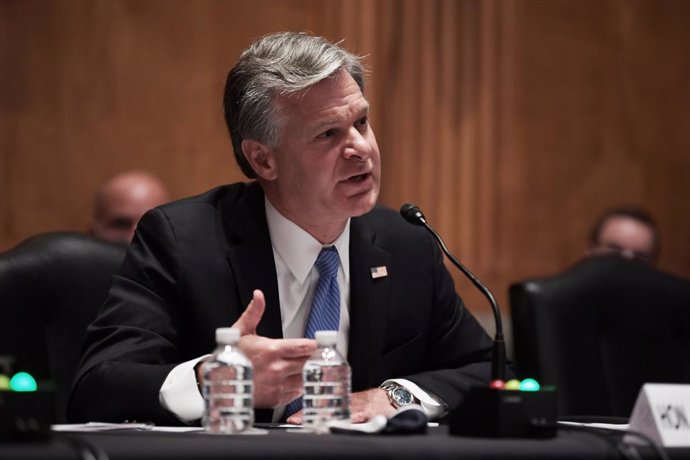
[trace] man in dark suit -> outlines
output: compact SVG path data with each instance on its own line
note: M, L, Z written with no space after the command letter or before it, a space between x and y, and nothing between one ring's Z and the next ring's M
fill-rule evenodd
M240 345L254 363L255 403L258 421L278 420L287 415L290 422L300 423L302 413L284 414L284 407L302 393L302 364L315 348L314 340L303 338L319 273L314 263L322 249L334 247L338 255L338 349L347 356L352 368L352 420L362 422L377 414L390 414L400 405L417 401L431 417L439 417L458 406L470 385L489 381L491 340L460 301L436 243L422 229L407 224L396 212L375 205L379 190L380 155L368 117L360 59L320 37L293 33L267 35L249 47L227 77L225 110L236 158L245 175L256 181L219 187L202 195L161 206L147 213L141 220L120 273L114 279L109 298L89 331L68 414L72 420L151 420L157 423L192 422L202 416L203 404L196 381L199 364L214 346L214 328L232 325L242 331Z

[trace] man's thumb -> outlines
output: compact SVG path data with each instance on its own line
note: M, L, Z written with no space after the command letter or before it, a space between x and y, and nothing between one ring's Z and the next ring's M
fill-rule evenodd
M240 330L241 335L256 334L256 328L265 310L265 299L262 290L253 290L253 298L239 319L231 326Z

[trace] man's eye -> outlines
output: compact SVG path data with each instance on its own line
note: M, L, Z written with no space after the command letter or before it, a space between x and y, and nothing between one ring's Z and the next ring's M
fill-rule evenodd
M356 126L360 128L366 128L368 125L368 117L363 117L356 121Z
M133 219L125 217L119 217L113 219L108 222L110 228L117 229L129 229L137 223Z
M334 136L336 132L334 129L330 129L320 134L317 138L322 139L326 138L330 138Z

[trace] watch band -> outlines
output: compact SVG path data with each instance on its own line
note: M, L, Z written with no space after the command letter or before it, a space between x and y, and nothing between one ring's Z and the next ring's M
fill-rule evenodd
M386 391L387 396L391 405L397 409L398 408L412 404L419 403L418 399L404 386L394 382L381 384L380 388Z

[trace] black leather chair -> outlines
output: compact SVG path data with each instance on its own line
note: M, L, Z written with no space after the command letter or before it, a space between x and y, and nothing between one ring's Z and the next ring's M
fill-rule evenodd
M87 326L93 319L107 295L113 274L117 272L125 254L125 247L105 242L83 234L68 232L54 232L31 237L9 251L0 254L0 355L10 360L13 372L27 371L40 382L55 387L56 412L58 421L65 421L65 410Z
M520 377L534 377L543 384L556 386L559 412L561 416L604 416L629 417L641 385L646 382L690 383L690 281L667 274L644 264L613 256L587 258L560 275L548 278L533 279L512 285L509 290L513 331L515 366Z

